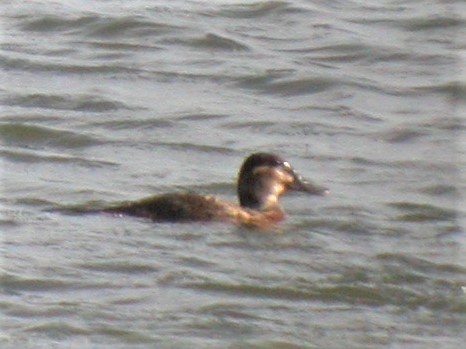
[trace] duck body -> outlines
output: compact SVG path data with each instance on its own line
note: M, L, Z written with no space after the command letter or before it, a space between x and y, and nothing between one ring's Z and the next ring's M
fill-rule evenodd
M178 222L182 223L191 222L225 222L238 223L253 226L266 226L277 222L284 219L286 214L281 210L273 210L266 212L262 212L241 207L241 206L220 200L212 196L206 196L194 194L180 193L168 193L147 198L139 201L127 203L117 207L113 207L103 210L103 212L120 216L128 215L150 219L157 222Z
M276 223L284 219L285 215L278 202L281 195L290 190L301 191L324 196L328 191L322 188L303 181L285 160L275 154L265 153L254 153L244 161L239 173L237 189L240 205L227 202L214 197L187 193L171 193L159 195L109 208L101 211L120 216L133 216L146 218L159 222L194 222L225 221L253 226L265 227Z
M157 221L185 222L190 221L212 221L224 219L229 217L230 204L218 200L211 196L204 196L195 194L181 193L168 193L144 199L140 201L127 203L121 206L104 210L109 213L117 213L148 218Z

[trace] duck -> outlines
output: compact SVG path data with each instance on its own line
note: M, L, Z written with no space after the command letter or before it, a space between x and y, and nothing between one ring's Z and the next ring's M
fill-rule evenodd
M210 195L204 195L189 193L170 193L153 196L137 201L129 202L103 209L104 213L120 216L133 216L149 219L155 222L229 222L252 227L264 228L272 226L285 219L285 213L279 204L279 199L286 193L291 191L302 192L309 194L323 196L329 193L328 189L304 180L293 168L290 163L274 153L258 152L250 155L244 160L238 174L237 185L238 204L227 202Z

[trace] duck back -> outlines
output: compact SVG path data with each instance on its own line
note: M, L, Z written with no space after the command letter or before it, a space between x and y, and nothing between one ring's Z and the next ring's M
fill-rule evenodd
M230 215L224 204L213 197L193 194L187 194L171 193L147 198L136 202L132 202L115 207L105 209L104 212L113 214L134 216L148 218L157 221L169 221L173 222L192 221L212 221L225 219Z

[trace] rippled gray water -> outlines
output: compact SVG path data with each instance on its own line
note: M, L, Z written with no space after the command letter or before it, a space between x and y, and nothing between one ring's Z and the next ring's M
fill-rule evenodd
M143 1L73 1L2 1L1 88L2 101L0 126L3 194L1 199L2 261L0 304L2 311L0 344L6 348L462 348L466 339L466 271L464 183L465 155L465 6L462 1ZM272 151L282 154L305 176L330 188L332 195L324 199L293 195L282 200L289 216L278 232L262 233L222 224L156 224L142 219L70 215L55 212L73 205L96 207L173 190L211 193L235 202L234 177L244 157L254 151Z

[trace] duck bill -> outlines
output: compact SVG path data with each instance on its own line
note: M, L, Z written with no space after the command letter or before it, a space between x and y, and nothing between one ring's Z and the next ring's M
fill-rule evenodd
M289 189L295 191L305 192L309 194L314 195L324 196L329 194L329 190L326 188L307 181L303 180L301 176L295 174L295 179L293 183Z

